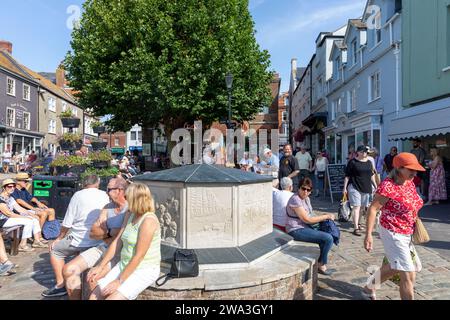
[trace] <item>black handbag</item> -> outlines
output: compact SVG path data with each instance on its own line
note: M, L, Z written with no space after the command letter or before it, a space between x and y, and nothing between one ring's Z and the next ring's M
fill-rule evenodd
M189 249L176 249L173 258L171 265L170 272L167 274L162 276L156 280L156 285L161 286L165 284L169 279L174 278L178 278L197 277L199 274L199 268L198 259L195 250ZM159 284L159 281L164 278L165 278L163 282Z

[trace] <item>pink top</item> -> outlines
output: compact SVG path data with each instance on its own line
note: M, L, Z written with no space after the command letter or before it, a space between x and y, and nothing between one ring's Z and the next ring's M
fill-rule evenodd
M389 198L389 201L382 207L380 221L381 226L390 231L401 234L409 235L413 234L415 221L417 216L417 212L423 207L423 201L417 193L414 183L412 181L408 181L403 185L398 185L391 179L387 177L379 186L376 192L380 195Z

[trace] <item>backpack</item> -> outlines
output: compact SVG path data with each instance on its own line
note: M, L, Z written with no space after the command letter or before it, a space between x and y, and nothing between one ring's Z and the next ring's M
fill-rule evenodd
M54 220L50 221L46 221L43 226L42 231L43 238L47 240L53 240L57 238L59 236L60 232L61 226L58 220Z
M178 278L197 277L199 274L199 268L198 259L195 250L189 249L176 249L173 258L170 271L168 274L162 276L156 280L156 285L161 286L166 283L170 279L174 278ZM162 278L165 278L163 282L159 283Z

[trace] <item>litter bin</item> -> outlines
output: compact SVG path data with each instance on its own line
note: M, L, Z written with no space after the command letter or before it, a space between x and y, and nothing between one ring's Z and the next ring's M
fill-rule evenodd
M68 206L74 193L81 190L81 184L78 177L52 176L44 176L38 175L33 177L33 196L50 207L55 209L56 216L58 220L63 220Z

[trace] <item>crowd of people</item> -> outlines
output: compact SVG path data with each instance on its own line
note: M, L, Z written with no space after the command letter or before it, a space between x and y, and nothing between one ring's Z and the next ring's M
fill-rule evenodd
M31 150L28 154L24 154L16 152L12 152L10 149L6 149L1 155L2 163L2 170L4 174L13 173L18 173L22 171L28 171L32 166L38 158L38 157L34 150Z

